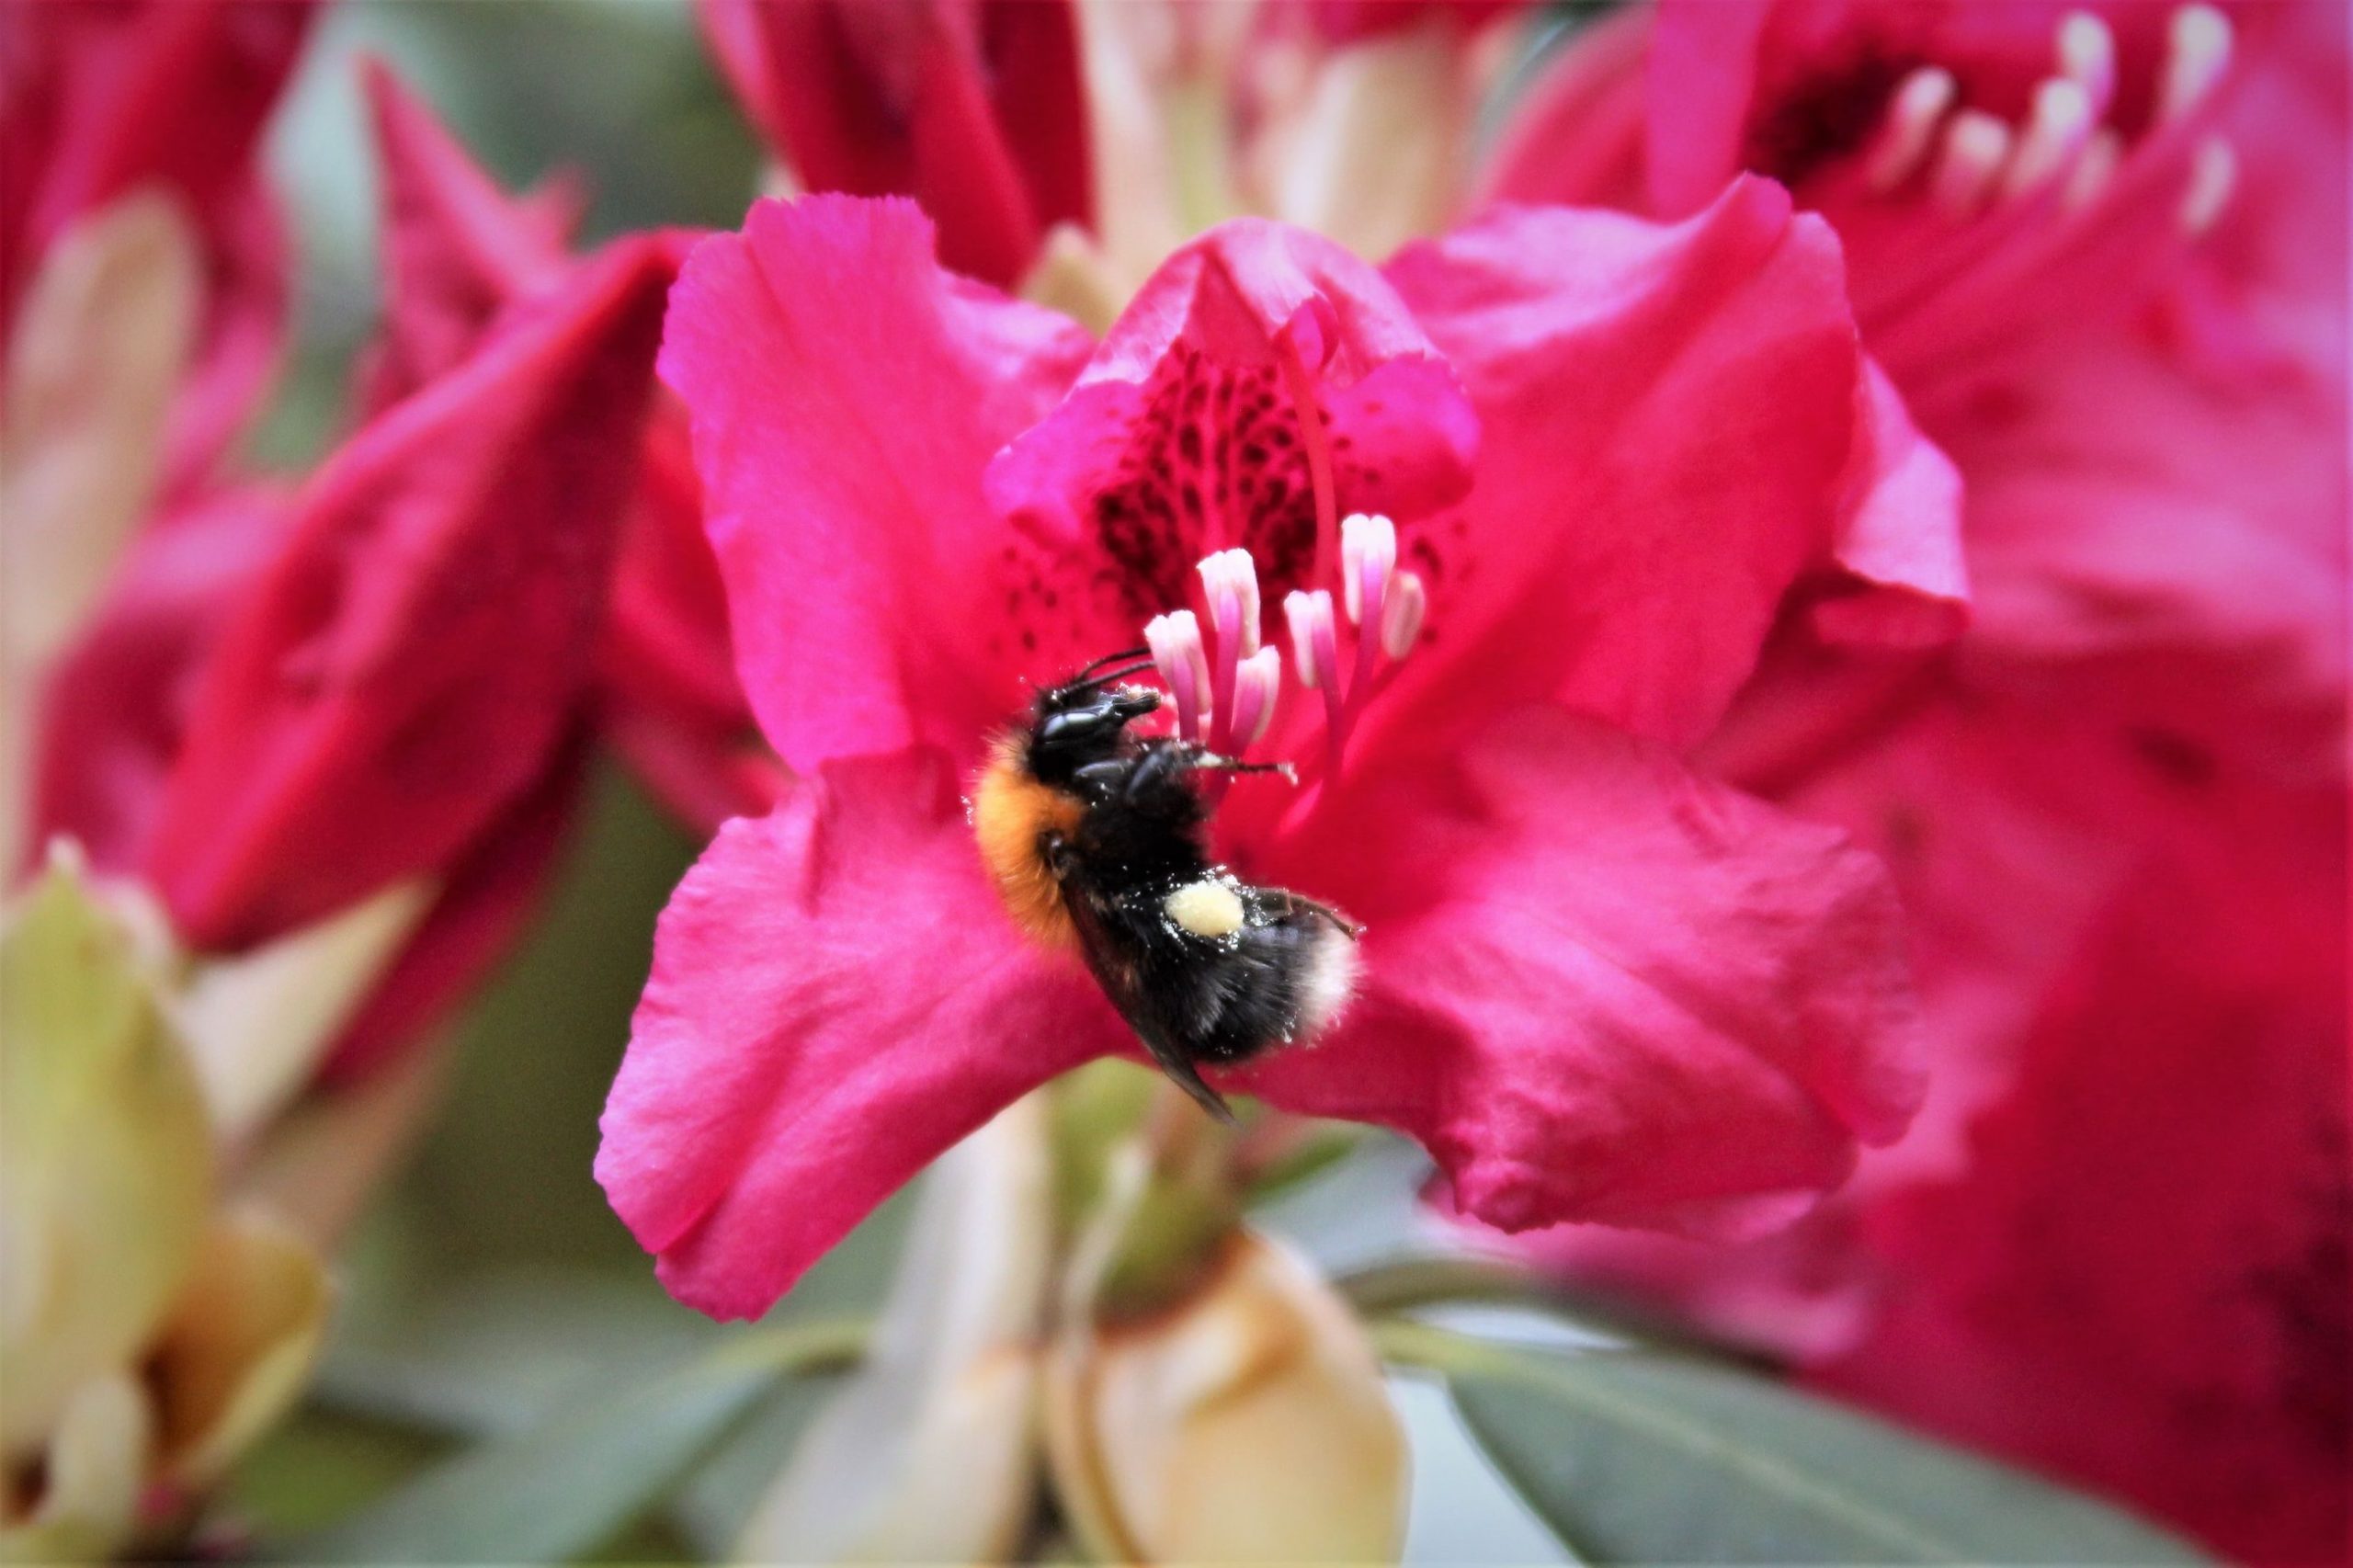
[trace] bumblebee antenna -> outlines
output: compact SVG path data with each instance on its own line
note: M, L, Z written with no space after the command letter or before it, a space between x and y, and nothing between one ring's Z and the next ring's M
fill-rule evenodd
M1106 686L1154 668L1154 663L1147 658L1142 662L1098 675L1086 676L1068 684L1074 687L1087 687Z
M1105 655L1088 664L1078 672L1079 676L1084 676L1106 665L1147 657L1150 651L1148 645L1139 645Z

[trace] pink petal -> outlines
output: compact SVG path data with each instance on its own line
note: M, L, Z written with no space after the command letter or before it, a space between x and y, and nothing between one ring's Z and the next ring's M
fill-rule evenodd
M1757 97L1757 57L1775 7L1771 0L1711 0L1707 3L1661 4L1652 35L1648 62L1647 173L1651 209L1662 216L1677 217L1699 211L1742 167L1751 111Z
M585 735L576 734L556 750L541 779L487 828L454 865L415 933L376 983L320 1062L317 1081L329 1090L360 1082L424 1044L436 1026L469 999L524 937L560 859L586 777Z
M866 196L913 195L940 225L940 256L948 267L1009 288L1028 270L1048 229L1058 222L1091 222L1091 174L1075 18L1063 0L863 0L778 5L766 0L701 0L706 34L744 108L809 189Z
M358 401L363 415L379 412L459 364L510 303L551 285L567 267L566 245L574 213L511 199L483 173L451 135L380 61L369 60L361 69L381 166L386 304L385 325L363 363Z
M44 698L31 847L61 833L79 840L95 869L112 874L132 873L147 854L170 771L184 744L200 671L227 622L283 543L292 513L290 498L267 486L249 485L218 493L160 517L132 543L97 613L51 676Z
M1836 243L1817 219L1792 216L1786 194L1764 181L1742 180L1702 215L1671 228L1621 216L1552 209L1504 209L1440 240L1408 247L1387 271L1464 381L1483 426L1473 496L1414 562L1429 582L1434 647L1409 665L1370 718L1403 726L1472 722L1485 710L1548 695L1641 733L1685 744L1706 733L1751 668L1785 592L1804 573L1829 565L1861 407L1862 375Z
M585 272L563 298L488 342L454 372L376 419L333 457L302 492L289 544L225 632L203 680L157 828L150 871L191 943L237 947L322 915L389 881L442 866L537 777L585 681L613 539L629 489L668 267L656 247L629 244Z
M2285 776L2341 769L2345 719L2347 475L2342 456L2343 403L2290 377L2256 389L2198 376L2151 349L2120 339L2086 346L2007 392L1979 398L1947 419L1946 440L1971 477L1970 534L1980 619L1968 645L1982 678L2079 692L2086 710L2119 726L2179 736L2204 752Z
M2239 1562L2334 1562L2347 1541L2347 1279L2345 1242L2347 1078L2345 797L2329 790L2213 800L2121 901L2050 999L2010 1095L1976 1125L1968 1171L1881 1205L1872 1235L1904 1285L1868 1343L1819 1373L1820 1382L1877 1407L2116 1495L2193 1530Z
M935 752L827 764L766 818L728 823L676 893L657 929L654 967L605 1115L596 1176L641 1244L659 1255L661 1278L678 1299L722 1319L757 1315L890 1192L1002 1107L1062 1071L1126 1044L1123 1029L1086 972L1024 946L986 886L949 764Z
M647 423L638 492L625 522L597 664L604 739L658 799L705 837L730 816L764 814L779 797L783 770L755 728L749 706L735 679L724 586L702 526L702 501L681 405L665 396Z
M1918 432L1893 385L1876 364L1866 360L1860 428L1836 550L1836 565L1842 579L1834 595L1811 608L1814 628L1829 642L1900 648L1923 647L1947 642L1960 633L1968 619L1969 592L1960 532L1961 478L1949 458Z
M1307 583L1320 557L1310 464L1284 360L1290 356L1312 381L1331 445L1337 516L1361 510L1412 523L1459 499L1468 485L1478 427L1455 378L1381 274L1336 244L1302 230L1258 220L1235 220L1172 254L1136 294L1065 401L991 464L986 488L993 506L1051 552L1046 580L1063 594L1086 591L1106 555L1117 571L1115 602L1103 607L1131 626L1186 601L1194 563L1211 551L1239 544L1253 551L1267 597Z
M743 686L768 737L787 762L803 771L832 756L894 750L919 740L972 756L989 728L1019 703L1025 624L1013 614L1008 539L982 505L981 475L992 453L1051 406L1085 358L1086 339L1068 320L949 278L933 259L931 226L910 202L818 197L754 207L743 234L713 236L693 253L675 293L660 368L689 409L710 535L725 578Z
M1597 724L1542 707L1521 710L1449 752L1364 756L1362 774L1280 851L1274 870L1365 921L1366 994L1329 1044L1274 1055L1249 1080L1285 1108L1395 1125L1426 1143L1452 1181L1456 1202L1483 1221L1512 1232L1578 1220L1736 1235L1786 1222L1848 1174L1859 1142L1885 1143L1903 1132L1922 1094L1896 903L1882 869L1834 830L1804 824L1687 772L1663 750Z
M223 462L262 410L279 371L291 316L291 257L283 218L267 181L258 171L223 197L210 218L205 283L206 309L190 364L172 411L163 493L169 498L191 499L206 486L224 483Z

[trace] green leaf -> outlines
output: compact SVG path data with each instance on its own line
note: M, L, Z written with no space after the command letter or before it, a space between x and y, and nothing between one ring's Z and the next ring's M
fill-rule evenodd
M725 1346L676 1370L567 1404L527 1430L494 1438L435 1468L355 1518L288 1544L280 1554L303 1561L551 1562L569 1559L611 1538L646 1510L785 1373L832 1368L854 1358L864 1333L860 1325L826 1323L732 1336Z
M2133 1562L2204 1561L2197 1550L2118 1510L1756 1376L1686 1358L1615 1353L1563 1355L1501 1346L1410 1324L1390 1323L1377 1335L1392 1357L1441 1371L1472 1434L1563 1542L1590 1562Z

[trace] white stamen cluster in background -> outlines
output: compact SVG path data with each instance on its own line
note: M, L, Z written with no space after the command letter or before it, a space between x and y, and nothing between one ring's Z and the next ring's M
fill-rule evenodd
M2100 122L2116 97L2116 42L2107 22L2089 13L2073 12L2061 20L2054 38L2055 74L2038 85L2024 123L2017 126L1978 108L1956 108L1960 86L1951 73L1939 66L1921 66L1904 80L1893 95L1876 139L1863 159L1863 177L1870 189L1887 194L1926 169L1930 199L1954 221L1972 219L1990 205L2032 199L2058 183L2061 204L2073 210L2103 196L2126 153L2117 131ZM2172 13L2168 51L2156 88L2156 127L2174 124L2203 105L2227 73L2234 40L2230 20L2211 5L2192 4ZM2219 217L2235 180L2235 160L2227 142L2213 136L2199 145L2177 216L2187 233L2200 233Z

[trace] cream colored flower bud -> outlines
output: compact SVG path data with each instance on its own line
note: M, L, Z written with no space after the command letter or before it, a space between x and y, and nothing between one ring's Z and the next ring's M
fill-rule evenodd
M1215 1272L1191 1298L1146 1321L1066 1333L1049 1370L1046 1410L1049 1453L1060 1500L1096 1550L1135 1563L1393 1561L1400 1552L1407 1483L1406 1448L1371 1346L1357 1319L1304 1262L1269 1239L1246 1232L1236 1234Z
M8 1459L22 1461L44 1448L81 1385L133 1365L165 1318L194 1263L212 1201L212 1149L202 1092L184 1045L171 1027L131 935L88 891L71 857L60 858L9 915L0 939L0 1431Z
M1034 1434L1040 1335L1051 1258L1051 1176L1045 1103L1035 1095L1010 1107L938 1161L930 1175L870 1354L802 1439L756 1509L734 1554L750 1562L973 1562L1001 1560L1013 1551L1027 1522L1037 1476Z
M176 1506L210 1484L297 1397L316 1356L330 1298L324 1267L309 1247L257 1219L213 1215L214 1141L195 1065L157 991L156 965L126 919L90 890L73 854L61 851L0 930L0 1426L12 1478L0 1521L0 1559L53 1561L112 1554L144 1528L172 1523Z

